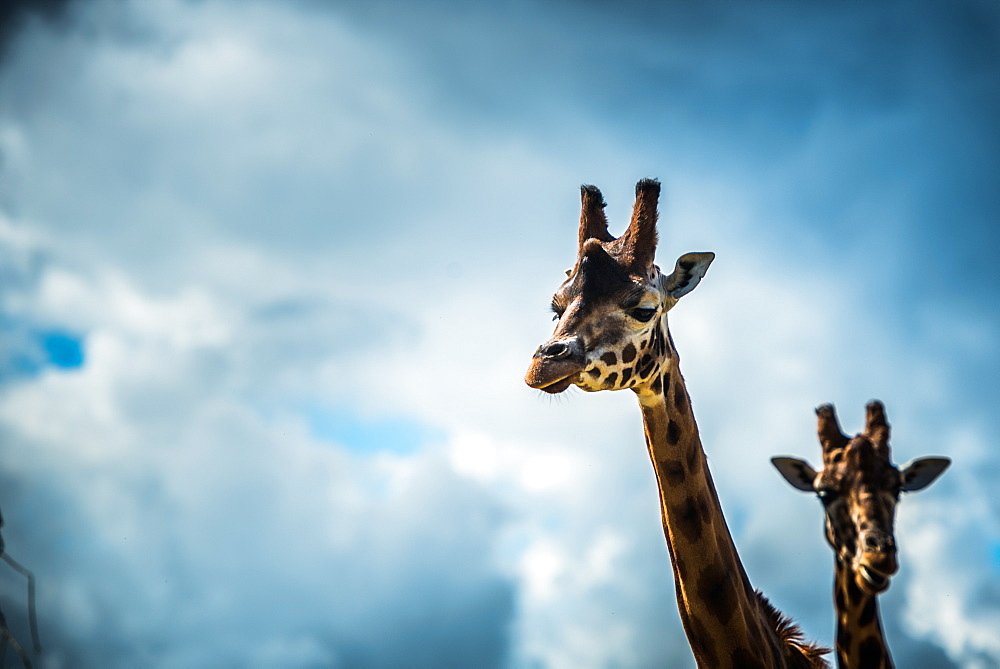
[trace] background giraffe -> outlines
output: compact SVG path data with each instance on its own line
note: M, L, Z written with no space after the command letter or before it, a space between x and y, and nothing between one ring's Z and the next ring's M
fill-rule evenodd
M626 232L618 239L609 234L602 195L595 186L583 186L577 262L553 297L552 306L558 320L553 337L536 351L526 376L528 386L557 394L573 384L587 391L632 389L639 398L647 444L659 487L662 518L672 565L681 620L699 667L794 667L827 666L820 656L826 650L804 643L798 630L751 587L727 526L706 461L667 322L667 312L700 282L715 254L690 252L679 259L672 273L665 276L654 263L659 182L649 179L638 182L632 219Z
M900 493L920 490L931 484L950 464L950 459L941 457L920 458L900 469L891 463L888 441L890 431L881 402L873 401L868 404L865 431L850 439L841 432L833 406L828 403L817 408L818 432L822 448L823 469L817 473L806 461L789 457L775 457L771 461L788 482L797 489L817 494L825 508L826 536L835 553L835 601L837 613L836 649L839 667L889 668L893 665L880 622L877 596L889 587L891 577L898 569L893 521Z

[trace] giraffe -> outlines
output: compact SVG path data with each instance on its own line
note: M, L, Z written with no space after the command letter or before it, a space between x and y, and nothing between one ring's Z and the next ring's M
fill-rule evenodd
M817 408L819 438L822 446L823 469L817 473L806 461L789 457L774 457L771 462L794 488L818 494L825 511L826 539L835 551L835 577L834 598L837 615L836 650L839 668L891 669L894 665L882 631L877 596L889 588L891 576L898 570L893 522L900 492L913 492L927 487L950 465L950 459L942 457L918 458L900 469L891 463L888 443L890 430L882 402L870 401L866 408L866 424L863 432L850 439L841 432L833 405L825 404Z
M552 306L557 322L553 336L536 350L524 380L530 387L557 394L574 385L586 391L631 389L639 400L647 446L659 490L661 516L671 561L681 621L699 668L747 668L826 667L823 649L805 642L797 627L751 587L727 526L702 446L667 321L667 312L699 283L715 256L710 252L681 255L671 274L663 274L653 261L657 242L656 223L660 183L646 178L638 182L632 218L626 232L617 239L609 233L602 194L595 186L581 186L581 215L577 261L553 297Z

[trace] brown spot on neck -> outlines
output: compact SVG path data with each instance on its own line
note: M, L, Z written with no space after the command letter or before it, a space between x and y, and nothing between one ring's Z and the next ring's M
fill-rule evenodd
M686 476L685 468L681 461L676 459L661 459L659 470L666 484L672 486L678 486L684 483Z
M713 616L718 624L725 626L732 617L737 605L737 589L736 580L738 575L733 573L732 569L723 562L719 561L705 568L698 580L698 594L704 606Z
M681 534L689 543L694 544L700 541L706 529L711 529L711 509L705 495L700 492L694 492L678 507L674 519Z
M687 396L683 384L679 381L674 385L673 392L674 405L678 413L682 414L686 412L688 405Z
M672 417L668 421L667 431L666 434L667 440L671 445L675 445L679 442L681 434L681 429L679 424Z

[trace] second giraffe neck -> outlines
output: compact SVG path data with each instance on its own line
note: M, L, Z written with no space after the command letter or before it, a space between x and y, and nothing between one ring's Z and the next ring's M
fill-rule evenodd
M837 612L836 652L839 668L892 669L894 666L886 643L881 625L877 596L864 593L856 584L852 570L840 560L836 560L835 601Z
M670 553L681 620L699 667L785 666L776 631L768 626L759 600L748 579L727 526L709 470L680 370L675 356L662 372L662 394L639 393L647 444L658 484L663 524Z

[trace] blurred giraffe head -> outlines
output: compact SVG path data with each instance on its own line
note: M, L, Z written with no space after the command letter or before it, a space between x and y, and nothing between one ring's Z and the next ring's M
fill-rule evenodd
M890 430L881 401L868 402L865 430L851 439L842 433L833 406L827 403L816 409L824 468L817 472L806 461L789 457L772 458L773 464L790 484L800 490L815 493L823 504L826 517L826 537L836 554L839 565L853 573L855 583L863 592L874 595L885 591L898 568L894 535L894 514L901 492L914 492L927 487L950 465L950 459L942 457L919 458L899 469L892 463L888 441Z

